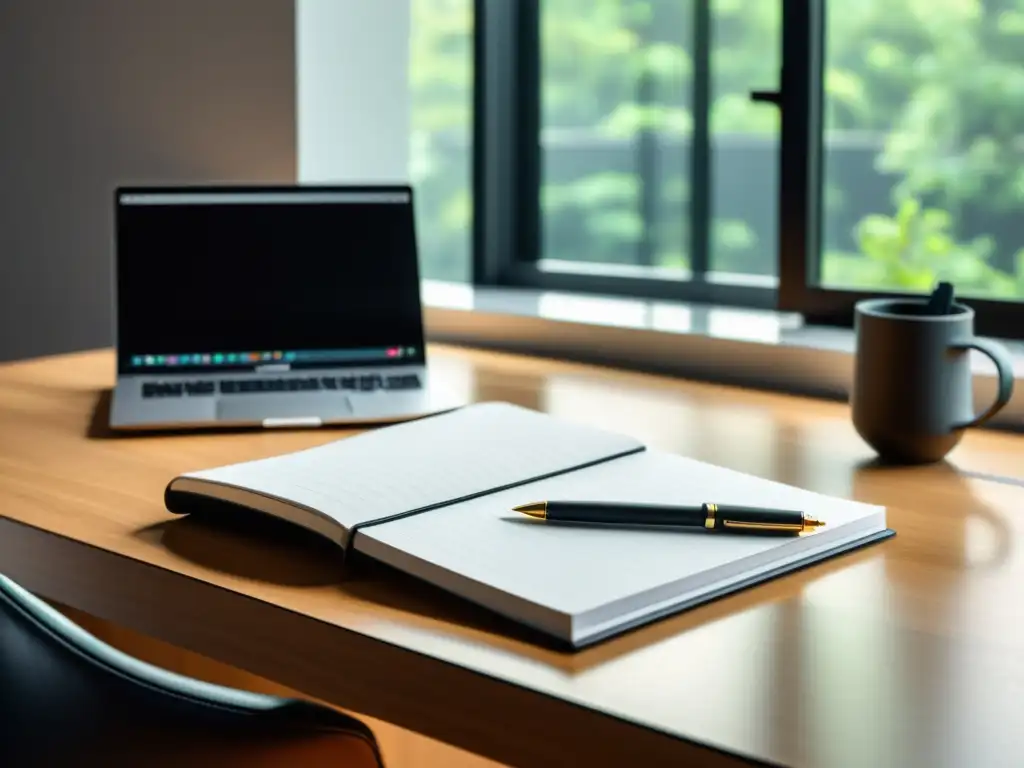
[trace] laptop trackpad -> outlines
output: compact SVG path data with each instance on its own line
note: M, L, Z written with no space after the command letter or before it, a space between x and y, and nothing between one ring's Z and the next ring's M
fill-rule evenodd
M217 407L218 419L225 421L259 421L267 419L298 419L305 418L334 419L350 416L353 410L348 398L339 394L312 394L299 397L275 395L252 394L221 398L218 402Z

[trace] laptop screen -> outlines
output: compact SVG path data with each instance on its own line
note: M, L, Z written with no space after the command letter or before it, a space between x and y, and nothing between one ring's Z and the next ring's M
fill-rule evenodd
M116 250L118 355L120 372L145 373L241 368L277 364L304 367L423 363L424 349L412 193L409 187L339 188L298 188L272 189L122 189L117 192Z

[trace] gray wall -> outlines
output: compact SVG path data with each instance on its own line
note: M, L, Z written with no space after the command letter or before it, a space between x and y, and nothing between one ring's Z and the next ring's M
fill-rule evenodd
M293 0L8 0L0 3L0 360L104 346L112 342L111 282L112 190L117 184L216 181L295 181L296 173L295 17Z

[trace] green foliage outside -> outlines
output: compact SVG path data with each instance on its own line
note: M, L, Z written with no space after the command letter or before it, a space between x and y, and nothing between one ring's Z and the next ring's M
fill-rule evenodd
M950 281L964 294L1002 299L1024 298L1024 248L1017 252L1012 270L1004 271L991 265L994 244L990 237L977 237L968 242L957 242L953 232L953 221L948 211L936 208L925 208L913 197L902 201L895 216L871 215L861 220L857 232L861 255L828 254L823 263L823 283L845 287L886 288L925 292L932 290L939 279Z
M828 169L846 141L864 141L874 147L875 170L894 179L892 196L859 201L865 214L843 238L850 247L824 253L820 277L826 285L872 289L926 290L940 279L952 279L963 293L999 297L1024 297L1024 225L1014 223L1024 210L1024 0L832 0L828 6L825 215L832 222L859 190L838 187ZM543 139L552 179L556 177L556 155L585 143L637 142L645 134L669 149L684 144L691 130L692 0L543 0ZM468 149L471 119L471 0L413 0L414 144L425 274L464 280L468 263L469 156L461 167L439 162L442 141L462 140ZM675 160L659 167L658 205L653 231L644 225L640 205L643 180L633 167L598 168L544 185L545 232L583 232L584 246L570 258L630 262L642 237L651 240L657 266L686 267L688 168ZM712 127L716 150L731 136L777 137L779 116L772 106L750 102L749 91L776 87L779 67L780 4L774 0L710 0L712 15ZM712 223L715 269L746 268L758 258L763 271L771 271L775 243L760 241L744 220L716 217ZM773 207L775 188L756 190Z
M963 230L964 215L970 211L1012 222L1024 209L1024 0L864 0L830 3L828 93L828 130L882 131L886 138L876 166L900 177L893 200L858 226L859 254L826 254L821 273L826 283L872 288L926 289L939 279L953 280L964 293L996 297L1024 297L1024 225L1009 226L1000 241L984 235L969 238Z

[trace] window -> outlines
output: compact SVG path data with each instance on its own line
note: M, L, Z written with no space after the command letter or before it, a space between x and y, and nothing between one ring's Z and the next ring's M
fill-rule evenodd
M691 267L688 221L692 218L689 177L693 78L693 15L686 3L664 0L547 0L540 5L541 116L540 139L542 158L541 201L542 218L541 263L543 269L617 273L624 267L672 277L683 276Z
M478 145L477 282L724 302L769 307L775 303L775 160L779 118L773 107L750 101L747 89L777 84L779 49L778 6L769 0L765 12L747 13L742 0L478 0L479 38ZM762 167L766 174L751 185L750 167ZM742 61L730 48L752 44Z
M779 110L751 98L751 91L778 89L781 54L781 4L776 0L710 0L710 35L711 129L711 198L710 269L716 273L778 278L777 190L778 182Z
M778 122L776 111L749 99L752 83L764 88L778 85L779 9L776 2L647 0L545 0L540 7L542 202L541 266L546 269L614 274L635 274L680 279L711 272L727 275L772 276L776 273L774 204Z
M824 53L826 67L823 244L819 281L825 287L927 291L942 278L955 282L962 294L991 298L1024 298L1024 274L1018 274L1018 263L1024 268L1024 232L1021 221L1024 199L1024 4L1015 0L980 0L924 3L865 0L855 3L832 0L827 6Z
M788 164L784 156L783 207L788 206L794 228L801 216L808 226L787 252L792 261L781 287L780 304L816 319L849 323L854 301L869 294L926 294L939 280L949 280L977 311L979 333L1016 337L1024 336L1024 313L1018 302L1024 298L1024 128L1024 77L1019 53L1024 40L1024 0L863 0L857 3L819 0L786 0L786 22L795 31L784 53L796 74L782 89L783 134L791 133L791 158L801 151L811 162Z
M1024 0L476 0L473 278L475 282L779 308L801 312L813 321L850 324L855 300L878 293L920 294L949 279L977 310L979 333L1024 336L1024 235L1024 73L1018 57L1024 42Z
M470 254L473 198L471 185L473 69L473 0L411 0L411 22L409 76L411 99L410 178L415 186L419 251L423 278L461 283L470 280Z

